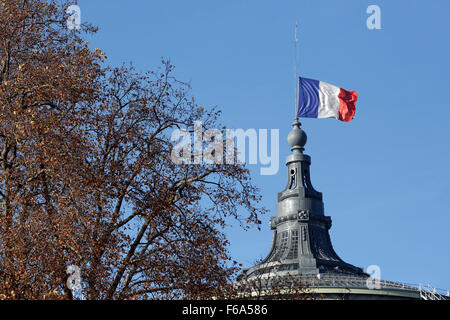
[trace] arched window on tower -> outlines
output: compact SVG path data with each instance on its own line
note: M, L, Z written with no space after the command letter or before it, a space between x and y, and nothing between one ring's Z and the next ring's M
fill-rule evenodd
M292 190L292 189L296 188L297 185L296 180L296 169L294 168L293 167L290 171L289 182L288 189Z

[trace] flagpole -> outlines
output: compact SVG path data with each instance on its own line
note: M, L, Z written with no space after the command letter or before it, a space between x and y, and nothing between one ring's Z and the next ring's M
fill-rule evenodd
M294 119L296 120L298 119L297 112L298 105L299 91L298 84L299 82L297 78L297 44L298 40L297 35L298 23L297 20L295 25L294 44L294 72L295 88L294 93L295 91L294 108Z

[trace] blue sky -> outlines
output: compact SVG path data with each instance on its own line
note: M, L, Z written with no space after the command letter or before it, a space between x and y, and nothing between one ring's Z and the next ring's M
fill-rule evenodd
M324 81L357 92L359 97L355 119L348 124L332 119L302 119L303 128L309 136L305 151L312 159L311 173L313 185L324 195L325 213L333 218L333 225L330 233L335 250L346 261L364 268L373 264L380 265L382 279L431 285L450 290L450 252L449 248L450 212L450 92L449 88L450 60L450 2L446 0L413 0L281 1L217 0L213 1L79 0L83 19L101 28L91 40L92 46L105 50L112 64L132 61L139 70L154 69L163 57L169 58L176 67L176 77L192 83L193 93L199 103L206 106L218 105L223 112L222 122L230 128L280 129L280 172L275 176L260 176L259 166L251 166L254 181L262 190L264 205L272 211L263 218L263 230L243 231L236 227L226 230L231 242L230 250L234 258L247 266L269 253L272 235L268 221L275 211L277 193L285 187L287 178L283 160L290 153L286 140L293 117L293 26L299 20L298 72L303 76ZM381 8L381 30L368 30L366 26L366 8L373 3Z

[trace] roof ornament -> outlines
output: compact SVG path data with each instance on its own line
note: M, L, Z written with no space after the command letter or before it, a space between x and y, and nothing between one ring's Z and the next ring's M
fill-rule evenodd
M291 152L292 150L294 154L303 153L305 144L306 144L307 140L307 136L305 132L300 128L301 124L298 120L298 118L296 118L292 124L293 128L288 135L288 142L291 147Z

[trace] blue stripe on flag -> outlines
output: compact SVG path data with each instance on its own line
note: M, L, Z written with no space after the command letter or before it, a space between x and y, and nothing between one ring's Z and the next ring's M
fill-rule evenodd
M318 118L319 94L319 81L311 79L299 77L299 94L298 117L313 118Z

